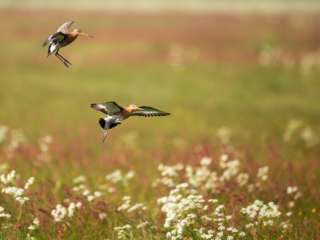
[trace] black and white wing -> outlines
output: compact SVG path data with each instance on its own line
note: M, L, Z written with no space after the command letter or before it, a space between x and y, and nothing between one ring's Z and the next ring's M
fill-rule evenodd
M112 115L121 111L123 108L118 105L117 103L113 102L104 102L106 103L92 104L91 105L91 106L94 110L99 111L107 115Z
M162 116L166 116L171 114L151 107L145 106L138 107L144 110L139 110L137 109L133 110L133 112L131 116L138 116L147 117Z
M46 46L49 43L57 43L65 39L66 35L64 35L64 34L60 32L56 32L56 33L49 37L42 45L42 46Z

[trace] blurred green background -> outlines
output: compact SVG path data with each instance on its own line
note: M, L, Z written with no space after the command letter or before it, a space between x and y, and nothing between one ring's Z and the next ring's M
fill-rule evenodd
M304 124L312 126L315 132L320 132L319 120L320 80L319 76L320 16L316 11L317 3L297 11L302 2L295 1L290 9L287 2L263 5L245 4L225 4L210 2L201 2L193 9L185 7L196 3L191 1L179 9L177 4L150 5L149 9L142 8L138 3L129 11L130 3L112 7L112 3L99 5L97 1L88 7L85 1L77 3L67 2L43 3L29 1L19 4L3 2L0 16L1 24L0 52L1 80L0 96L1 106L0 123L24 130L31 142L48 133L63 144L71 140L81 141L83 145L98 144L98 149L111 148L117 143L122 144L127 133L132 133L140 148L156 148L163 137L174 144L182 141L185 145L203 141L210 143L217 141L216 134L221 127L230 128L232 141L236 144L265 144L271 142L282 145L282 138L288 123L292 119L302 119ZM131 104L151 106L172 113L168 118L131 118L109 132L106 144L102 145L100 138L102 134L98 121L102 114L91 109L90 104L113 100L123 107ZM92 39L81 36L72 44L60 50L60 54L74 64L68 69L53 55L46 59L47 47L41 47L42 43L57 30L60 25L71 20L75 21L70 30L77 28L96 37Z

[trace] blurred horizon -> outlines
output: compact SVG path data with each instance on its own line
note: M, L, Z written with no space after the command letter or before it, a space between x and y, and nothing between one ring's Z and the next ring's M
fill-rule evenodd
M145 12L164 11L206 12L215 12L256 13L268 13L309 12L318 13L320 9L320 1L314 0L271 0L273 1L263 0L258 1L250 0L186 0L174 0L176 1L166 0L159 1L137 0L132 1L126 0L110 0L106 1L96 0L89 1L83 0L78 1L74 0L65 1L61 0L51 1L25 0L17 0L13 1L7 0L0 0L0 8L29 9L27 8L42 9L88 10L98 10L102 11L106 10L115 11L141 11Z

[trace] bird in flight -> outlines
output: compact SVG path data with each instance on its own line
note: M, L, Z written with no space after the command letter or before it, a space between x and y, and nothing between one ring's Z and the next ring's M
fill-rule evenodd
M58 29L56 33L49 37L42 45L42 46L46 46L49 42L50 44L48 49L48 53L47 57L48 57L56 51L55 55L58 59L62 61L66 67L69 67L68 64L72 64L58 53L60 49L61 48L66 46L73 42L79 35L81 35L94 38L94 37L84 33L79 29L76 29L71 32L69 32L69 28L74 22L75 21L70 21L65 23Z
M166 116L171 114L154 108L145 106L137 107L136 105L132 104L128 107L123 107L119 106L116 102L104 102L106 103L91 104L91 106L94 110L99 111L107 115L107 117L105 118L100 118L99 123L100 127L104 130L106 130L106 131L102 137L103 143L105 139L109 130L115 127L123 121L131 116L153 117L154 116Z

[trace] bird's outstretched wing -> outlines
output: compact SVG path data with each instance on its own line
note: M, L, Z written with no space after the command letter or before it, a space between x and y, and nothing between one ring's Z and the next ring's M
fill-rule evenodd
M137 109L133 110L133 112L131 116L140 116L145 117L162 116L166 116L171 114L151 107L145 106L138 107L144 110L139 110Z
M62 32L63 34L67 34L69 31L69 27L74 23L73 19L72 21L67 22L60 26L60 28L56 31L58 32Z
M45 46L49 43L56 43L62 41L66 36L61 32L56 32L56 33L49 37L42 45L43 46Z
M112 115L121 111L123 108L118 105L117 103L113 102L104 102L106 103L95 104L91 104L91 107L97 111L101 111L103 113L107 115Z

